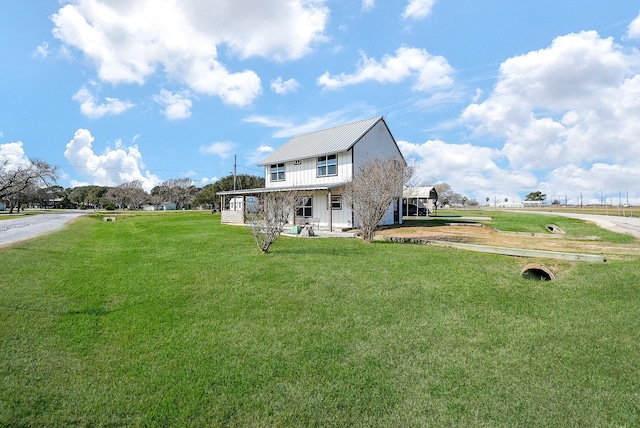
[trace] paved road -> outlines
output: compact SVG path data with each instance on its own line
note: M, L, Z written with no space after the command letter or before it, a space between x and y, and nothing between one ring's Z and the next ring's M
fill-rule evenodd
M606 229L616 232L630 234L637 238L640 238L640 218L632 217L625 217L575 213L546 212L537 211L526 211L530 213L550 215L558 216L581 219L587 221L593 222L600 227Z
M0 220L0 247L8 245L40 235L60 229L67 223L80 216L87 213L84 211L73 211L59 212L24 216L8 219Z

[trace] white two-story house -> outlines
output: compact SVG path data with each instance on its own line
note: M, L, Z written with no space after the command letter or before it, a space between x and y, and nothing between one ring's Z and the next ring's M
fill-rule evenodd
M294 224L312 224L316 227L332 230L336 228L358 227L353 211L343 201L341 192L345 183L349 181L361 166L375 159L396 158L406 163L383 117L376 117L306 134L295 136L259 163L265 170L265 189L247 189L239 191L219 192L222 197L248 196L271 191L295 189L302 195L291 219ZM380 222L381 226L402 222L402 204L395 201ZM222 214L222 223L235 223L244 222L244 214L223 209ZM221 205L225 206L224 199Z

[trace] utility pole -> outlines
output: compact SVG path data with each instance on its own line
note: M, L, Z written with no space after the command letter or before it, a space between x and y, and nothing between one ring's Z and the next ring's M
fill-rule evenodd
M236 160L237 158L235 154L234 155L234 166L233 175L234 191L236 190Z

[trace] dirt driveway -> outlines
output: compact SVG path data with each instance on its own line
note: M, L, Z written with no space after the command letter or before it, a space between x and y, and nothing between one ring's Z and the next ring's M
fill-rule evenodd
M32 238L36 236L51 232L59 229L69 222L82 215L86 214L86 211L74 210L72 211L56 212L23 216L0 220L0 248L17 242Z

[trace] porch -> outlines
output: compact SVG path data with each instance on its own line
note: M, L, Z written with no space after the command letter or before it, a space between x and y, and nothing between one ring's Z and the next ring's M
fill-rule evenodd
M326 186L312 186L248 189L219 192L221 211L221 222L225 224L245 224L248 211L257 206L257 199L262 195L275 192L296 192L298 201L291 213L289 226L310 226L317 230L324 230L332 232L346 228L353 228L354 222L352 210L344 205L340 191L343 183Z

